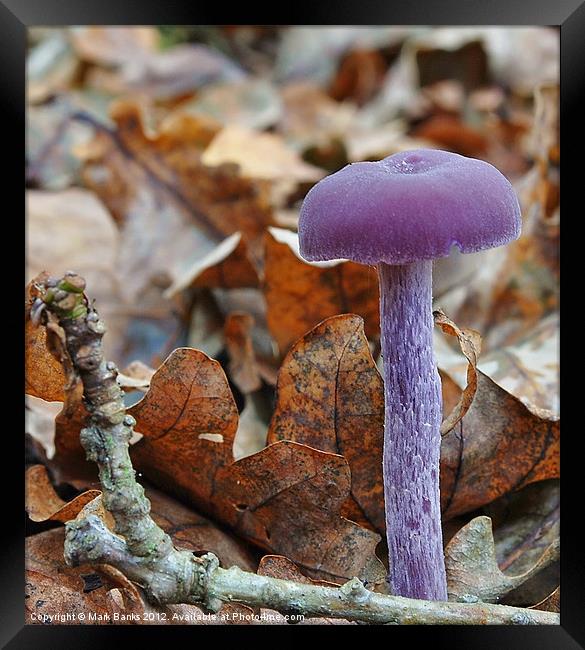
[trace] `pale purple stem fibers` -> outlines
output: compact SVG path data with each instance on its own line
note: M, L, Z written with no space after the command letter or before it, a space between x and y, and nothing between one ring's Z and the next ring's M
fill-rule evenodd
M387 537L390 560L389 582L394 595L429 600L448 600L442 538L439 484L439 472L442 408L441 384L433 352L432 279L432 260L423 260L401 265L379 263L381 334L385 391L385 416L383 468Z

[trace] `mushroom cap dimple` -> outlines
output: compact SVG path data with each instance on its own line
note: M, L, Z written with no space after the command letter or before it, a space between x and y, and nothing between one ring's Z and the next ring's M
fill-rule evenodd
M521 225L520 208L516 194L509 181L493 166L487 162L439 150L420 149L398 153L377 162L360 162L351 164L320 181L309 191L302 205L299 222L300 254L310 262L344 258L367 264L403 264L418 260L448 256L455 244L464 254L502 245L519 237Z

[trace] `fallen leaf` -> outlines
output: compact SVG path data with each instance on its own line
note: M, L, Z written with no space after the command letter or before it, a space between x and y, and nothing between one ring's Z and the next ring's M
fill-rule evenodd
M249 613L250 609L237 605L225 605L221 612L223 616L205 617L199 608L189 605L172 605L156 608L145 601L140 591L121 574L108 565L67 567L63 558L64 528L44 532L27 538L26 559L26 584L27 622L39 623L31 615L50 615L83 612L86 617L82 622L78 617L64 621L69 624L110 622L115 623L126 622L130 619L108 620L107 615L136 613L141 619L137 623L192 624L243 622L235 616L239 613ZM172 538L176 546L197 551L212 551L220 558L222 566L227 567L235 565L247 571L255 571L256 563L250 551L242 544L216 527L213 523L150 486L146 486L146 495L151 501L153 518ZM85 511L103 516L103 512L96 511L94 503L101 501L99 496L85 506ZM92 575L96 578L91 589L87 588L88 580ZM90 612L104 618L91 620L88 616ZM142 616L145 612L155 613L151 618ZM114 594L111 590L118 590L124 594Z
M319 144L323 144L337 138L341 138L351 129L356 107L348 103L340 103L335 101L321 88L316 84L301 79L284 85L280 91L283 108L283 114L277 125L278 131L283 134L287 141L300 150Z
M265 129L274 125L281 117L282 106L278 92L274 85L264 78L250 78L238 82L209 84L203 87L193 100L181 104L178 110L183 112L207 115L225 125L234 124L247 128L256 129Z
M439 326L442 331L452 336L457 337L461 350L468 361L467 372L467 384L462 392L461 397L457 404L441 424L441 435L445 435L454 428L459 421L463 418L469 409L477 390L477 363L481 348L481 337L478 331L467 329L461 329L440 310L433 312L435 325Z
M260 132L234 125L227 125L214 138L202 155L202 163L209 166L215 166L227 163L234 163L238 164L244 177L271 180L283 180L299 182L316 182L326 174L322 170L304 162L294 150L287 148L285 141L277 134Z
M295 341L324 319L337 314L352 312L364 317L366 334L371 337L379 336L379 308L376 270L370 267L347 261L308 263L301 258L298 249L298 235L285 230L271 227L265 237L265 269L264 290L267 306L267 317L268 327L279 347L280 352L283 356Z
M101 580L99 588L84 593L84 582L81 576L95 573L95 568L87 565L71 568L66 565L63 557L64 535L64 528L56 528L25 538L25 623L30 624L48 623L61 624L80 624L79 614L84 614L83 624L99 624L107 617L108 611L106 596L108 589L116 587L104 576ZM46 618L43 617L62 617L62 620Z
M486 137L475 129L465 124L457 117L445 114L438 114L431 117L412 131L411 135L417 138L433 142L445 149L466 156L478 158L482 158L487 151L488 141Z
M198 350L180 347L172 353L152 377L149 390L143 398L127 411L137 420L135 429L144 436L131 450L133 462L151 478L177 492L188 494L191 501L204 508L213 493L214 478L218 468L233 461L232 447L238 423L238 412L224 373L219 363Z
M26 499L25 508L31 520L35 522L42 522L47 520L65 522L75 518L81 509L89 502L101 494L100 490L89 490L78 496L70 502L63 501L56 493L49 479L46 468L42 465L35 465L28 468L25 475L25 491Z
M281 441L218 471L215 483L215 495L219 516L239 534L272 553L283 554L292 560L310 576L340 583L355 575L372 583L383 582L386 572L373 551L380 540L380 536L340 516L340 509L350 492L350 471L346 461L340 456L323 452L288 441Z
M376 50L359 49L355 48L342 58L336 75L329 87L329 94L338 101L350 99L354 101L360 106L366 103L380 90L387 68L386 58Z
M496 349L482 359L479 368L500 386L523 402L530 409L537 413L541 410L547 410L558 415L559 405L559 315L555 312L543 320L524 338L513 345Z
M235 165L206 166L201 160L202 152L217 130L192 116L180 115L161 123L157 134L147 134L143 125L143 116L137 102L120 101L112 106L112 115L117 128L112 133L102 128L96 137L93 150L88 152L84 172L84 180L102 199L117 220L122 223L121 252L115 266L125 280L122 288L128 299L134 301L156 275L165 274L167 287L177 283L227 236L239 231L247 242L254 257L258 255L259 238L271 216L267 187L240 176Z
M41 398L49 402L64 401L64 387L66 380L61 365L46 348L46 329L41 326L34 326L27 311L25 309L25 392L29 395Z
M52 458L55 452L54 440L55 434L55 419L62 408L62 402L48 402L40 398L37 398L30 395L26 395L25 402L25 432L31 436L34 440L42 448L42 453L48 459Z
M111 359L120 359L119 351L128 323L128 316L119 308L121 301L115 273L119 235L110 215L98 198L90 191L78 188L71 188L58 192L27 190L27 281L44 271L58 278L71 268L86 279L88 293L95 301L101 315L108 324L108 335L104 341L105 354ZM48 359L48 353L42 354L40 347L44 334L28 329L26 344L35 346L25 357L32 366L26 369L27 382L36 383L35 395L40 396L42 382L50 381L48 388L56 381L56 370ZM60 399L57 387L44 398L51 400ZM50 373L55 379L49 381ZM40 378L36 381L37 372Z
M535 564L523 574L513 576L504 574L498 566L493 536L491 519L485 515L473 519L452 538L445 549L445 560L449 600L461 600L473 595L483 602L499 602L502 597L528 580L559 557L558 539L549 546Z
M498 561L501 568L506 574L517 574L527 571L560 535L560 487L558 479L551 479L529 485L521 490L504 496L484 508L485 513L494 519L494 536ZM541 600L558 584L560 576L559 563L556 562L506 596L505 603L521 606L531 605Z
M443 517L447 518L471 511L511 491L517 490L530 483L559 476L559 448L560 442L559 421L554 417L540 417L532 412L519 400L505 391L484 374L478 370L476 395L467 413L457 426L443 437L441 449L441 490Z
M267 440L269 444L282 440L291 440L323 451L343 455L351 470L351 496L372 526L382 533L385 529L383 498L382 459L384 420L383 382L370 352L363 328L363 321L358 315L346 314L328 318L308 333L291 348L284 360L278 376L276 407L271 421Z
M155 370L138 360L132 362L125 368L121 374L126 380L131 379L137 382L139 382L144 386L149 386L153 375L154 375Z
M197 261L165 291L165 297L171 297L180 291L189 287L230 288L255 287L259 286L259 276L258 271L253 261L250 257L247 247L240 233L236 232L225 239L213 250L201 259Z
M218 363L197 350L179 349L174 352L153 376L149 393L128 411L137 419L136 429L144 437L130 449L133 462L149 479L175 494L180 495L223 522L233 527L243 537L271 551L283 553L308 570L340 579L361 575L374 581L382 579L383 571L373 551L380 536L340 517L341 504L349 495L349 468L343 458L289 442L278 443L234 463L232 448L238 421L237 410L225 376ZM258 533L259 521L270 522L271 532ZM249 502L252 509L243 515L238 506Z

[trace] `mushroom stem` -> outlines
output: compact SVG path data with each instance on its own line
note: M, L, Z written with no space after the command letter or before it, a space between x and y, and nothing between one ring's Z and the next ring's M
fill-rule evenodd
M423 260L403 265L379 264L381 335L385 389L385 419L383 465L386 523L390 565L389 582L394 595L427 600L448 600L442 539L439 482L442 404L441 384L433 352L432 279L432 260Z

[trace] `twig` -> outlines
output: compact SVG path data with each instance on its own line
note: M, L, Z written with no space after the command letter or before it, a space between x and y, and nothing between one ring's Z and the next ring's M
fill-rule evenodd
M89 413L87 425L81 432L80 438L88 458L98 465L104 505L113 515L116 529L112 532L98 516L91 514L66 524L65 559L69 565L87 564L108 564L114 566L143 588L148 599L158 604L187 603L202 606L209 611L218 612L224 603L237 602L253 607L266 607L288 614L345 619L370 623L416 624L560 624L556 613L481 603L435 602L371 593L356 577L338 588L303 584L257 575L234 567L222 569L216 556L210 553L198 558L189 551L174 548L171 539L151 518L149 501L136 481L128 450L128 444L135 422L125 411L122 391L116 382L117 368L103 358L102 341L106 328L84 294L85 281L75 273L67 273L60 281L42 274L32 285L31 318L46 325L49 348L63 364L70 387L82 381L85 405Z

